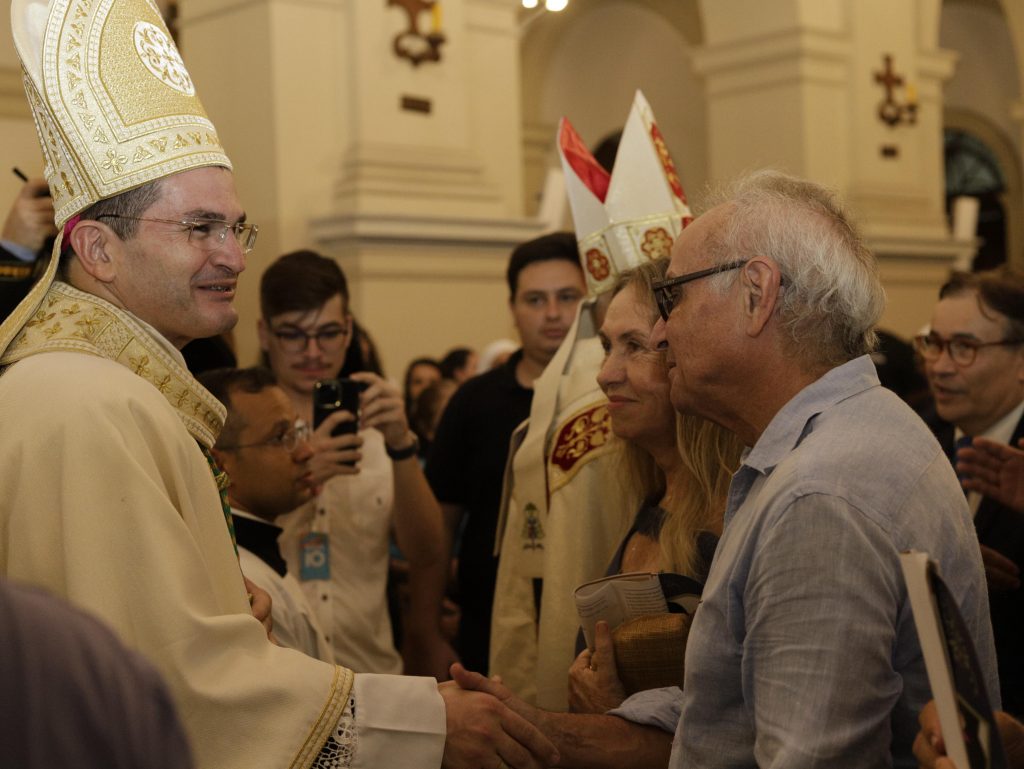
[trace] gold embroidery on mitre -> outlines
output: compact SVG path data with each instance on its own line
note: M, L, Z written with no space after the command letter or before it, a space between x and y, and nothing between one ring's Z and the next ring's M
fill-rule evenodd
M0 368L36 354L57 351L71 351L95 355L117 362L154 386L172 406L190 434L204 446L211 448L223 426L226 415L224 407L191 376L135 318L101 299L60 282L54 282L49 288L41 309L25 324L12 344L0 359ZM80 318L73 323L61 323L59 318Z
M153 0L49 0L45 25L14 18L14 29L19 51L39 51L40 61L23 61L22 78L44 158L44 172L50 187L58 230L73 216L96 202L176 173L207 166L232 167L218 140L203 142L202 137L216 137L216 130L208 118ZM0 353L6 350L35 311L54 278L60 249L55 248L44 273L23 301L0 326ZM171 146L177 136L194 138Z
M560 488L570 482L584 465L608 452L611 448L609 441L611 433L611 423L606 401L603 401L583 408L564 420L555 431L553 443L548 462L548 473L549 493L553 493Z
M597 248L592 248L587 250L584 256L587 272L598 282L604 281L610 274L611 270L609 258Z
M51 187L68 188L59 182L69 178L71 187L80 193L55 198L58 226L93 202L179 171L210 165L231 166L219 145L202 146L201 136L215 132L198 97L194 84L152 0L52 0L42 43L42 82L26 85L29 98L47 159L47 177ZM164 150L168 136L200 136L161 156L141 154L137 148L156 139Z
M641 244L641 249L648 258L653 260L663 257L669 257L673 242L673 238L669 232L663 227L654 227L645 231Z
M613 253L603 231L578 240L578 248L581 258L588 289L588 294L592 296L602 293L610 287L619 273Z

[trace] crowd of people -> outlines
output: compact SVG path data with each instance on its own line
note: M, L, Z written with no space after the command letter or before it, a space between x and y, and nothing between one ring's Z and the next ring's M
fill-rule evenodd
M518 339L411 360L400 386L382 372L372 331L357 323L344 270L328 255L304 249L275 257L259 278L260 318L246 332L259 337L260 364L239 369L232 349L233 297L259 233L239 201L230 162L198 100L183 97L168 116L165 75L86 80L48 45L66 35L110 72L118 72L124 46L98 43L162 24L147 0L119 0L85 10L18 0L13 29L37 123L51 127L46 179L28 179L10 208L0 242L0 619L0 762L19 766L338 767L724 767L949 766L900 564L901 552L920 550L937 562L965 624L1009 767L1024 766L1024 630L1020 566L1024 559L1024 272L1010 268L950 276L913 347L913 369L929 390L882 387L883 360L873 360L885 298L873 257L836 195L818 184L768 170L745 175L693 218L672 167L652 140L650 108L634 106L609 173L567 131L561 145L578 231L549 233L516 246L507 263L508 309ZM62 111L59 83L83 84L112 104L161 111L148 134L203 132L203 149L176 144L137 173L114 173L73 136L111 117ZM653 574L666 607L617 626L599 620L585 639L564 588L570 581ZM628 180L665 195L640 200L624 220L605 193ZM614 226L656 228L656 240L593 238ZM328 386L355 394L324 409Z

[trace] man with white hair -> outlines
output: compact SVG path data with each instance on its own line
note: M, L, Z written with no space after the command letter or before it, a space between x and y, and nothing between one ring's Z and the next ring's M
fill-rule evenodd
M869 353L885 299L873 258L833 195L817 185L773 172L762 172L740 181L726 200L697 219L675 242L667 278L654 287L662 317L652 332L652 343L668 348L672 402L680 412L701 415L737 433L748 447L731 485L723 533L688 640L682 705L670 767L852 767L910 764L917 714L930 693L898 557L904 549L924 550L939 562L976 645L986 685L995 694L998 688L983 569L970 517L949 462L925 426L894 394L880 387Z

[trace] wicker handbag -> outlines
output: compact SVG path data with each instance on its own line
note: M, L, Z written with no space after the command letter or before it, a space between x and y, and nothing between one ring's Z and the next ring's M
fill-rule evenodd
M685 647L692 619L687 613L660 613L639 616L625 622L613 630L612 635L618 672L627 695L654 688L683 685Z

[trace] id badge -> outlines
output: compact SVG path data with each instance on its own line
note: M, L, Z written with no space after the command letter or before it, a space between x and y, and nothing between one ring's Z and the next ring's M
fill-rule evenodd
M300 542L301 552L301 560L300 577L301 581L318 580L329 580L330 574L328 540L328 534L321 532L310 532L303 537Z

